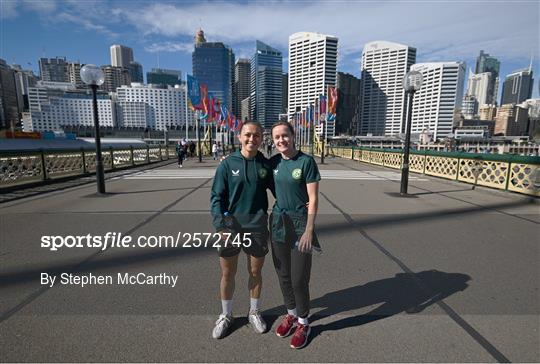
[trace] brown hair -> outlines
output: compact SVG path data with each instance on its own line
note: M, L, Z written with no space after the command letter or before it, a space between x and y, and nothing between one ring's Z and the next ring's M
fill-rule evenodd
M272 125L271 130L271 134L273 134L273 129L278 126L280 126L282 125L287 127L293 136L295 135L294 129L292 125L289 122L285 121L279 121Z
M240 133L242 132L243 128L247 125L254 125L258 128L261 133L261 136L264 132L264 130L262 126L259 122L255 121L245 121L242 125L241 130L240 128Z

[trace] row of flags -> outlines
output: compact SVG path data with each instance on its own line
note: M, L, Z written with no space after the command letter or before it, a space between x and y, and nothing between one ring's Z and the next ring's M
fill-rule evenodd
M216 123L216 126L226 130L237 132L241 130L242 124L241 119L233 115L221 101L208 92L207 86L199 83L197 79L191 75L187 75L187 82L188 96L190 103L191 110L197 110L201 112L200 117L201 120L206 123Z
M316 126L320 124L335 122L337 103L338 99L337 88L328 85L327 94L328 96L322 94L317 97L314 102L306 106L304 110L295 114L294 118L295 124L300 126L302 128L306 128L309 126Z
M191 75L187 75L187 79L188 97L190 101L190 106L192 110L197 110L201 111L201 120L210 123L214 123L225 130L238 131L242 128L242 121L231 113L221 101L208 92L207 86L199 83L197 79ZM330 123L335 121L338 96L336 87L328 86L327 93L328 96L321 94L314 102L310 104L301 112L296 113L294 117L295 124L303 128L327 122Z

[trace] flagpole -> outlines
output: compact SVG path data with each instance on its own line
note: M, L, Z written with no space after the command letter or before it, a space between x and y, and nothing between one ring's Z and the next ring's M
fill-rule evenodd
M199 163L202 163L202 152L201 148L200 131L200 113L199 109L196 113L196 131L197 143L197 147L198 153Z
M185 100L185 110L186 116L185 120L186 120L185 124L186 134L186 140L189 140L189 136L188 132L189 126L188 107L188 89L187 76L187 72L186 74L186 82L185 87L186 85Z

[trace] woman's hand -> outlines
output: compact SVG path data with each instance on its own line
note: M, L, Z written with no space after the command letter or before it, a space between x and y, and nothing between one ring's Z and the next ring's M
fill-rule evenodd
M314 231L310 230L306 229L306 230L302 235L299 242L298 248L299 252L304 253L311 253L312 248L313 232Z

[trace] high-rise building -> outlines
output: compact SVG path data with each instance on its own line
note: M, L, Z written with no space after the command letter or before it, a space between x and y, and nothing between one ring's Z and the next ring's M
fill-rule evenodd
M506 76L503 86L502 93L501 105L510 104L519 104L531 98L533 86L533 75L532 66L527 69L516 71Z
M130 86L122 86L117 89L117 118L119 126L128 127L136 127L145 126L152 129L163 130L173 127L185 126L187 121L186 85L177 85L173 87L169 86L165 87L153 85L134 84Z
M337 58L338 38L334 36L308 32L298 32L289 36L288 114L289 114L289 121L293 119L295 112L303 110L310 104L315 102L315 100L321 94L327 94L327 86L336 86L337 64ZM328 137L334 135L334 123L326 123ZM320 135L322 131L320 128L315 131Z
M241 119L244 123L244 121L249 121L250 119L250 102L251 100L249 96L242 100L241 103Z
M17 101L19 113L20 114L29 110L29 106L28 89L36 85L38 81L38 77L34 74L32 70L23 70L20 65L13 65L12 67L15 72L15 84L17 95Z
M42 81L55 82L70 82L69 71L69 65L65 58L56 57L56 58L39 58L40 78Z
M69 82L73 83L77 88L85 88L87 87L82 80L80 76L80 71L82 67L82 65L78 62L69 62L68 67L69 78Z
M195 38L195 46L192 55L193 76L197 79L199 83L207 86L208 92L221 101L230 110L232 107L232 88L234 77L234 54L232 49L220 42L206 42L203 31L199 30Z
M150 72L147 72L147 83L157 85L166 85L173 86L182 84L182 72L178 70L174 70L157 68L153 68Z
M29 112L24 114L22 122L24 131L59 131L65 126L94 126L92 93L88 90L77 90L72 83L60 83L39 81L35 87L29 87L29 101L30 105ZM113 104L111 98L105 92L98 92L97 97L98 113L100 125L111 127L115 125L115 119L113 109Z
M251 59L250 96L251 100L251 108L250 113L252 120L259 121L264 128L269 128L277 121L282 109L282 53L278 50L258 40L256 42L256 50Z
M117 88L123 85L131 85L131 78L128 69L122 67L108 66L103 66L102 69L104 73L105 80L100 89L110 92L116 92Z
M15 71L2 59L0 59L0 129L5 128L13 128L19 123L19 107L17 97L17 90L15 80Z
M288 73L283 73L282 78L282 109L281 113L283 114L287 114L288 100Z
M240 58L236 61L235 65L234 88L233 95L234 93L233 106L233 114L239 117L243 116L242 115L242 100L243 100L250 95L250 83L251 67L249 59Z
M353 129L353 125L357 125L359 121L359 112L360 90L361 84L359 79L350 74L339 72L337 74L337 82L336 84L338 96L338 100L336 113L335 134L345 134L352 135L356 128Z
M485 104L496 104L498 90L499 78L500 62L496 58L489 55L481 50L479 55L477 58L475 72L477 74L485 73L489 72L491 76L488 83L486 99Z
M129 64L128 68L131 80L131 82L142 83L144 82L143 77L143 69L141 64L137 62L133 61Z
M495 120L495 118L497 114L497 108L495 105L491 104L487 104L480 107L478 112L479 114L479 119L484 120Z
M495 128L494 133L495 135L514 136L523 136L528 134L528 128L529 120L528 109L519 105L508 103L500 106L497 111L497 115L495 119Z
M487 72L476 74L471 73L470 71L468 81L466 95L474 96L479 106L487 104L491 104L490 100L489 91L490 83L492 79L492 74L489 72Z
M462 106L462 114L465 119L473 119L478 113L478 103L475 96L471 95L466 95L463 97Z
M423 77L423 85L414 95L411 125L411 133L420 133L426 130L433 135L434 139L441 139L452 133L453 129L458 123L461 112L461 104L463 97L463 84L465 76L465 64L462 62L438 62L434 63L420 63L412 65L410 69L422 73Z
M361 90L361 112L360 135L397 135L405 132L404 118L406 110L405 105L405 94L402 84L402 79L416 61L416 49L406 45L384 41L374 41L366 44L363 50L361 72L362 83Z
M110 47L111 63L112 67L122 67L128 69L130 65L130 63L134 61L133 52L132 48L126 46L120 45L113 45Z

